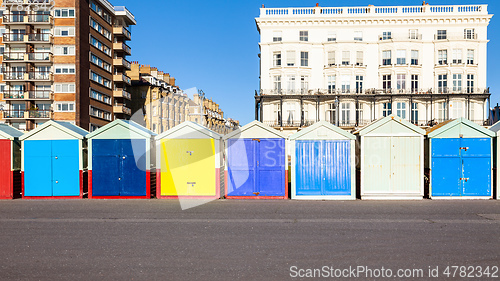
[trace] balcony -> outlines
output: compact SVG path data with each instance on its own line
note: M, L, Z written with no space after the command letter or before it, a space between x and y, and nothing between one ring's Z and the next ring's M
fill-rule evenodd
M471 33L457 33L439 34L435 34L434 36L434 40L438 41L443 40L477 40L478 38L478 34L473 32Z
M3 80L6 81L21 81L25 80L25 74L27 74L23 71L24 72L4 72L3 75Z
M24 43L24 38L25 34L13 33L5 33L3 36L3 42L6 43Z
M123 74L114 74L113 77L113 82L118 83L125 83L129 85L131 85L131 79L127 76Z
M113 27L113 34L116 36L124 37L124 40L131 40L131 34L125 27L121 26L117 26Z
M131 55L131 48L127 45L124 43L113 43L113 48L115 52L123 52L127 55Z
M114 59L113 60L113 66L116 68L124 68L128 70L132 69L131 68L131 64L126 59L122 58L116 58Z
M124 90L116 90L114 91L113 92L113 97L118 98L125 98L129 100L131 100L131 94Z
M50 34L27 34L27 39L26 39L28 43L52 43L52 35Z
M3 118L6 119L51 119L52 115L51 111L49 110L7 110L3 111Z
M49 82L53 80L53 75L51 72L43 71L30 71L26 73L27 79L25 80L40 81L45 81Z
M272 89L265 89L261 90L258 96L297 96L298 99L300 96L335 95L341 96L344 95L382 95L425 95L423 94L432 95L444 95L442 94L451 95L490 95L489 88L466 88L468 87L455 88L449 87L451 88L423 89L365 89L361 90L353 89L308 89L288 90L282 89L278 90Z
M36 15L17 15L9 14L3 16L3 22L5 25L16 24L35 24L39 25L44 24L49 24L47 25L53 24L53 19L51 15L50 14Z
M22 61L27 62L51 62L53 61L53 57L52 53L14 53L8 52L3 54L3 61L6 62L18 62Z
M113 106L113 113L118 114L122 114L131 115L131 109L123 105L118 104Z
M51 91L29 91L28 94L29 99L32 100L53 100L53 92Z

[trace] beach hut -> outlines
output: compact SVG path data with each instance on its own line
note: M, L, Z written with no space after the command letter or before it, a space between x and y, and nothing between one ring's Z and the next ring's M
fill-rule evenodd
M221 197L221 168L222 164L221 147L221 141L222 137L218 134L194 122L186 121L166 131L155 138L156 143L157 187L157 198L186 198L213 199Z
M492 143L495 133L483 127L464 118L460 118L442 123L427 130L429 153L430 181L429 191L431 199L488 199L492 198L492 164L493 162Z
M422 199L424 194L424 130L395 115L391 115L373 122L355 133L360 144L357 153L359 161L357 165L360 172L360 193L361 199L378 199L382 200L395 199Z
M348 132L335 126L328 122L324 121L320 121L290 136L292 168L291 172L292 182L292 199L318 200L355 200L355 136Z
M21 170L23 174L23 198L30 199L49 199L72 198L82 198L84 192L83 173L86 168L86 142L85 137L88 132L73 124L66 122L54 121L50 120L37 127L37 128L21 136L20 139L22 143L22 166Z
M0 124L0 199L12 199L20 197L22 185L21 174L21 148L19 138L23 133L15 128L6 124Z
M118 119L106 125L87 135L89 156L88 162L88 191L89 199L144 199L151 198L151 169L155 170L153 158L155 154L150 152L154 145L154 138L155 134L142 126L132 121Z
M224 136L226 157L225 174L225 191L226 198L243 199L284 199L288 198L288 174L286 154L286 147L285 136L278 131L258 121L254 121Z

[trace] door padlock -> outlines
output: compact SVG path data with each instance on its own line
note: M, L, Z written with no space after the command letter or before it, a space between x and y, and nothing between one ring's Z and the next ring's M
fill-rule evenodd
M57 155L55 158L56 159L58 159Z
M127 157L123 156L123 160L124 159Z
M121 181L121 178L119 178L119 181Z
M56 181L56 185L58 182L59 181Z

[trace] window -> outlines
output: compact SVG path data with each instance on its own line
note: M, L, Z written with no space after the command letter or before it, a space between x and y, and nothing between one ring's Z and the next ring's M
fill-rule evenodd
M75 85L76 84L72 84L64 83L62 84L54 84L54 88L56 93L74 93L76 92Z
M419 90L419 76L417 75L411 75L411 89L412 93L417 93Z
M382 36L382 40L388 40L392 39L392 32L390 31L384 31Z
M110 24L112 23L111 16L106 12L97 4L93 1L91 1L90 4L91 9L100 16L107 22Z
M349 65L350 63L350 51L343 51L342 54L342 65Z
M406 88L406 74L397 74L397 89L400 90L405 90Z
M91 56L90 61L94 64L98 66L111 73L111 65L97 56L92 53L91 52Z
M411 53L411 65L418 65L419 63L419 51L417 50L412 50Z
M281 67L281 52L274 52L273 55L273 66L276 67Z
M334 103L330 103L328 104L328 108L326 111L326 117L327 121L328 121L332 124L336 124L336 104Z
M391 75L383 75L383 88L385 92L390 91L392 87L392 83L391 79L392 79Z
M109 40L111 40L111 34L109 30L105 29L102 25L97 22L91 17L90 20L90 25L91 27L102 35Z
M275 90L279 93L281 90L281 76L279 75L275 76L274 77L274 90Z
M280 104L275 104L274 109L274 117L276 121L280 122L281 118L281 108Z
M73 102L56 102L54 105L55 110L53 111L58 112L74 112L75 110L75 103Z
M304 41L307 42L308 40L308 31L299 31L299 39L300 41Z
M56 27L54 30L54 36L61 37L71 36L75 36L75 27Z
M91 75L90 79L97 83L98 83L108 88L111 88L111 81L92 71L91 70Z
M418 37L418 30L416 29L410 29L409 32L409 39L418 39L419 35Z
M467 64L474 64L474 50L472 49L468 49L467 52Z
M334 75L330 75L327 77L327 81L328 85L327 86L329 95L330 94L335 93L336 86L336 76Z
M342 75L341 78L341 89L342 93L350 93L350 83L351 77L348 75Z
M111 99L111 97L107 95L93 89L91 89L90 92L90 96L91 98L102 102L110 105L112 104Z
M281 42L282 40L282 31L274 31L273 34L273 42Z
M301 52L301 66L303 67L307 67L308 65L308 52Z
M362 31L355 31L354 34L354 41L363 41L363 35Z
M401 118L406 119L406 103L404 102L397 102L396 105L396 115Z
M289 77L288 75L288 82L287 89L289 90L293 90L291 91L295 90L295 77L294 75L290 75Z
M406 63L406 50L397 50L397 64L400 65L405 65Z
M438 75L438 92L441 93L447 93L447 75Z
M301 76L301 90L302 94L308 93L307 92L309 88L308 81L308 76Z
M461 64L462 62L462 49L453 49L452 58L452 63L457 64Z
M71 65L70 64L66 65L56 65L54 66L55 70L55 74L75 74L75 65Z
M357 74L356 79L356 94L357 92L359 94L363 92L363 78L365 77L361 76L358 76Z
M476 30L468 28L470 29L464 29L464 39L476 39L476 36L475 31Z
M75 55L75 46L54 46L54 55Z
M439 121L443 121L447 119L446 116L447 103L445 102L439 102L438 104L437 102L438 110L438 118L441 120Z
M387 50L382 52L382 65L389 65L393 64L391 62L391 51L389 50Z
M417 126L418 122L418 103L412 103L411 110L411 119L412 123L416 124Z
M4 54L5 50L5 46L1 45L0 48L0 54Z
M287 66L295 66L295 51L287 51Z
M450 117L454 119L464 117L464 112L463 103L459 101L452 101L450 105L451 111L451 115Z
M363 64L363 51L357 51L356 54L356 65L358 66L362 66Z
M447 50L438 50L438 64L441 65L446 65L447 63Z
M287 123L291 125L294 123L295 104L295 103L290 102L286 102L288 103L285 103L287 107L287 111L288 115L287 119Z
M328 54L328 67L335 66L335 51L329 51Z
M474 93L474 75L472 74L467 74L467 93Z
M75 9L55 9L54 12L54 17L58 18L62 18L75 17Z
M96 48L109 56L111 56L111 51L110 47L109 47L101 42L94 37L92 36L91 35L90 40L91 45L95 47Z
M383 112L383 117L386 117L392 114L392 104L390 103L383 103L383 107L382 114Z
M438 30L437 33L437 40L443 40L447 39L447 31L445 30Z
M453 92L461 92L462 88L462 74L453 74Z
M351 125L350 122L350 103L341 103L341 125Z
M327 39L328 42L332 42L336 41L336 32L333 31L329 31Z
M91 106L90 107L90 114L91 116L103 119L110 121L111 121L111 113L95 107Z

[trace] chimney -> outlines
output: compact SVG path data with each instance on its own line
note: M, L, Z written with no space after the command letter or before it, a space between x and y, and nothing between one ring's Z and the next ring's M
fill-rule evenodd
M319 3L316 3L316 7L319 7Z
M265 6L266 5L262 4L262 8L265 8Z

